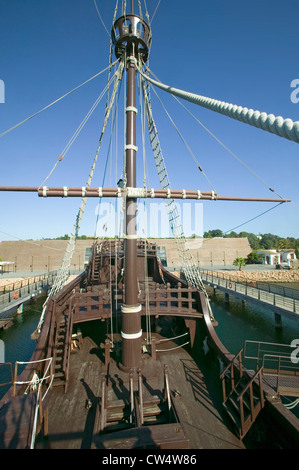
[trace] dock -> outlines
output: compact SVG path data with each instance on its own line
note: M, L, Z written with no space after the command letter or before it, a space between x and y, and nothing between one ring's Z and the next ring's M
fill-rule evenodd
M270 292L261 287L254 282L247 283L243 283L227 278L221 277L212 272L206 271L208 272L201 271L200 273L203 283L213 288L214 288L214 294L218 290L225 294L225 300L229 303L229 296L234 296L239 298L243 301L248 301L272 311L274 315L275 323L277 327L281 327L281 318L284 317L290 318L299 324L299 293L297 290L295 295L287 294L274 292Z
M57 274L57 270L56 271L41 275L23 278L15 278L1 279L0 286L0 320L6 321L11 316L28 301L37 295L49 289L52 284L54 279ZM1 322L0 324L0 330L1 328Z

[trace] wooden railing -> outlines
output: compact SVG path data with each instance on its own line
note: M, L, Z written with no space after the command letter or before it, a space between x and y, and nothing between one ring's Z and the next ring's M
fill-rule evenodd
M251 378L243 368L242 360L243 350L242 348L234 357L228 365L223 371L221 375L223 395L223 403L233 419L237 428L241 439L243 439L246 434L256 419L256 418L263 407L265 402L263 388L263 367L259 368ZM233 415L230 412L230 407L238 409L239 422L237 422ZM227 392L227 382L230 384L229 391ZM244 407L249 411L245 415Z
M189 287L181 287L181 283L178 283L178 287L174 288L167 284L166 287L156 284L154 289L150 289L147 295L144 290L141 290L139 301L143 307L144 314L146 302L151 314L169 314L182 316L185 315L200 317L203 315L198 308L200 301L199 295L197 290ZM81 321L85 318L93 318L96 316L105 318L111 315L111 297L109 288L95 290L88 287L87 292L76 293L75 302L75 314L74 321ZM123 297L124 287L117 293L112 285L113 293L113 299L118 301L118 306L124 301ZM113 309L115 309L115 302L113 302Z
M242 359L243 349L241 349L233 358L222 372L220 376L222 383L223 398L224 404L227 400L227 398L231 391L235 389L236 385L236 381L238 381L243 375L243 370ZM227 376L230 383L230 388L228 394L227 391L226 382Z
M254 361L256 371L260 367L262 367L264 376L271 385L271 386L277 393L296 396L299 396L299 362L296 357L296 344L292 345L276 343L253 341L246 340L244 348L244 360Z
M265 401L264 398L263 386L262 382L263 368L261 367L254 375L243 389L239 395L238 399L240 406L241 433L241 437L245 436L245 435L250 428L253 423L261 410L264 406ZM250 415L245 419L244 406L244 396L249 390ZM258 399L255 402L254 393L254 383L258 383L259 395Z

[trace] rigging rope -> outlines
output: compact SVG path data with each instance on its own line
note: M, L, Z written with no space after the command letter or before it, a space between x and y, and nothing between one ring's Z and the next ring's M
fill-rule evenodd
M203 291L205 295L210 317L213 318L213 316L209 300L208 295L203 283L198 270L195 265L192 254L185 237L179 213L174 199L167 199L165 202L168 213L170 226L175 238L184 273L187 281L192 285ZM170 189L170 184L159 139L157 129L153 117L150 101L149 90L142 73L142 84L145 107L151 144L153 151L161 186L164 189Z
M146 215L146 198L144 198L143 205L143 222L144 244L144 287L145 307L146 329L146 339L148 344L151 344L152 335L151 334L151 318L150 313L149 290L148 267L147 246L148 242L146 230L147 226ZM142 89L141 76L139 73L138 78L139 95L140 113L140 117L142 136L142 142L143 164L143 186L146 191L147 187L147 178L149 184L149 180L147 166L145 144L145 125L146 121L145 112L145 107L143 106L142 93Z
M48 175L39 187L39 188L44 185L58 165L62 160L76 139L83 128L101 100L108 89L110 84L115 77L116 76L113 76L106 85L105 87L94 103L77 129L64 149L61 153L57 161L53 167Z
M161 104L168 117L172 123L179 135L183 142L198 168L202 173L211 187L213 191L217 192L216 191L211 182L203 170L194 154L187 143L183 136L174 122L163 103L154 88L152 88L154 92Z
M264 185L272 192L276 194L278 197L282 198L282 196L280 195L272 188L258 175L233 152L218 138L195 116L194 115L176 96L173 96L176 101L198 122L216 141L242 165L250 172Z
M285 119L280 116L276 117L275 115L266 113L240 106L202 96L197 94L174 88L152 79L147 75L138 67L138 69L145 79L155 86L171 94L200 106L227 116L234 119L266 131L295 142L299 144L299 121L293 122L290 118Z
M217 137L187 108L176 96L172 95L175 100L198 122L202 128L206 130L211 136L213 138L229 153L242 165L255 177L272 192L276 194L280 199L284 198L279 194L271 187L255 172L246 164L231 150ZM159 81L158 77L150 70L148 66L146 66L146 70L150 73ZM199 165L199 169L202 171L201 167Z
M154 12L151 20L150 23L151 24L157 11L160 4L161 0L159 0L159 1Z
M109 143L106 160L103 177L102 182L102 187L104 187L104 184L106 176L109 158L111 149L112 141L112 132L113 132L116 120L118 107L118 103L120 90L119 91L116 106L114 114L111 132ZM102 199L102 195L99 199L99 203L98 208L96 220L94 237L96 237L98 221L99 220L100 206Z
M32 115L5 131L0 134L0 138L4 137L4 136L21 125L27 122L36 116L52 106L83 86L103 73L118 62L118 60L90 78L60 97Z
M109 37L110 39L110 35L108 30L100 14L98 7L96 3L96 0L94 0L94 4L98 15L101 21L103 26Z
M78 233L83 216L87 200L87 198L83 196L81 203L76 219L74 227L63 259L57 276L54 282L50 292L43 306L43 310L37 329L38 332L40 332L44 319L47 304L50 298L59 291L61 290L68 278L71 259L73 254ZM117 78L115 82L113 91L109 105L106 109L104 121L99 141L99 143L93 163L86 186L89 187L91 183L93 176L103 137L108 121L118 87L122 77L124 67L124 63L122 60L119 65Z
M227 231L223 232L223 234L225 234L229 233L242 226L245 225L254 220L269 212L273 210L280 205L284 203L282 201L271 208L250 219L243 223L235 227L234 227Z

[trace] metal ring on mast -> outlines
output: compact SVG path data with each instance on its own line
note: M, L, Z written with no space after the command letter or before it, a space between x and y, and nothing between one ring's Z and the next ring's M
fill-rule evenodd
M143 19L136 15L132 14L128 14L117 19L113 25L111 33L113 43L115 47L115 54L117 58L120 58L126 50L130 50L132 44L134 44L136 53L141 55L144 62L148 61L148 56L151 39L151 31L149 26Z

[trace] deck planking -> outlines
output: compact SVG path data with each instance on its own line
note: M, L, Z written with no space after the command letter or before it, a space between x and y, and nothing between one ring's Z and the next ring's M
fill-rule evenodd
M98 437L98 414L101 391L100 374L106 370L101 356L102 352L90 338L85 336L81 350L71 355L70 368L70 379L66 394L62 387L54 387L49 408L49 427L47 439L39 435L36 444L36 448L64 449L78 449L97 448L96 442ZM158 354L157 366L153 368L156 372L163 370L164 364L168 364L170 387L171 391L178 391L175 401L182 427L192 449L237 449L244 448L243 444L227 426L211 399L205 379L203 374L186 350L182 349L178 351ZM125 375L117 369L115 362L110 369L112 381L117 382L113 392L109 389L108 396L109 400L119 398L121 390L128 389L128 383L122 379ZM150 390L155 396L164 382L155 374L147 379L144 389L144 395L146 398ZM89 398L93 404L90 409L86 409L86 402Z
M160 354L160 362L168 365L170 381L170 388L177 391L176 405L181 423L190 442L190 448L197 449L240 449L245 448L243 443L237 437L229 428L214 403L210 395L204 374L185 349L181 349L178 356L178 352L171 352Z

